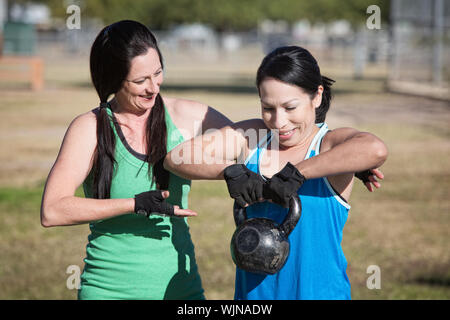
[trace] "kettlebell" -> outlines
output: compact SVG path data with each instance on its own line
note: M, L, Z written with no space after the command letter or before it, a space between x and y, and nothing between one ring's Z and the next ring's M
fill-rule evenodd
M265 218L255 218L247 219L246 209L241 207L235 202L233 209L234 218L237 228L232 237L230 246L232 258L237 267L246 271L265 275L278 273L286 262L290 251L290 246L288 237L301 217L301 203L297 193L289 199L289 211L281 226L271 219Z

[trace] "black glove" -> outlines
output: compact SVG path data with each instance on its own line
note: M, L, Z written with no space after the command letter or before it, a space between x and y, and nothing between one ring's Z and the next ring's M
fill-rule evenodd
M355 177L357 177L359 179L365 184L366 182L370 182L369 177L369 176L373 175L371 171L369 170L364 170L366 171L357 172L355 173Z
M235 164L227 167L224 171L224 177L226 181L229 193L232 198L234 198L238 205L244 208L246 203L250 205L251 204L258 201L261 198L263 198L263 186L265 182L261 176L250 170L246 166L242 164Z
M143 215L147 217L152 213L164 216L174 216L174 206L171 204L166 202L162 195L162 190L154 190L145 192L135 195L135 206L134 211L136 214Z
M265 185L263 191L263 195L265 199L269 199L285 208L289 208L289 201L292 195L296 194L298 190L302 185L306 179L289 161L284 168L279 172L272 177Z

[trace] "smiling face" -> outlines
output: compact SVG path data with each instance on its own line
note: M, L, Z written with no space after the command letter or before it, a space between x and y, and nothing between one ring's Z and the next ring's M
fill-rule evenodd
M317 129L315 122L315 109L319 107L321 102L322 97L323 87L319 86L317 93L313 99L298 86L289 84L273 78L265 78L260 84L259 89L262 112L262 118L265 124L269 129L274 130L275 136L279 141L280 147L287 148L296 146L306 142Z
M130 111L139 112L145 112L154 106L156 97L160 90L160 86L163 81L163 70L158 53L154 48L149 48L146 54L137 56L132 59L130 65L130 69L121 89L115 95L120 106Z

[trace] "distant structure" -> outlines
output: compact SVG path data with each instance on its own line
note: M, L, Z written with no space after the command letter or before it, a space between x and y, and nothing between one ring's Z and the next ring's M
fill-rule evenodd
M6 0L0 0L0 56L1 56L3 52L3 48L4 36L3 37L4 29L4 24L7 18L7 5Z
M391 64L388 88L393 91L428 96L441 99L450 100L450 1L444 0L391 0L391 23L392 31Z
M10 8L6 0L0 0L0 83L9 85L18 82L26 82L30 84L31 89L36 91L44 89L44 70L43 59L36 55L36 49L37 35L35 27L36 22L44 17L48 14L47 8L42 5L37 5L19 6L13 3Z
M198 23L194 24L178 25L171 30L169 39L171 47L178 50L207 50L216 49L217 45L216 35L214 31L210 28L201 24Z

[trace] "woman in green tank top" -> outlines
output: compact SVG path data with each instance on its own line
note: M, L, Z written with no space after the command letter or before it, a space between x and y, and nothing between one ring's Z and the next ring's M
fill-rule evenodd
M79 299L204 299L203 290L195 259L194 249L186 218L197 214L188 208L187 198L190 188L190 182L164 170L161 162L169 151L182 142L203 133L209 129L223 127L232 123L226 117L206 105L189 100L163 98L160 93L160 86L163 80L163 61L154 36L144 25L133 21L120 21L104 28L97 37L91 49L90 64L92 81L100 99L100 107L75 118L67 129L60 151L46 183L41 209L41 222L44 227L89 223L91 232L86 249L85 267L81 279L81 287L78 293ZM86 198L75 197L75 191L82 183ZM201 131L195 124L201 123Z

